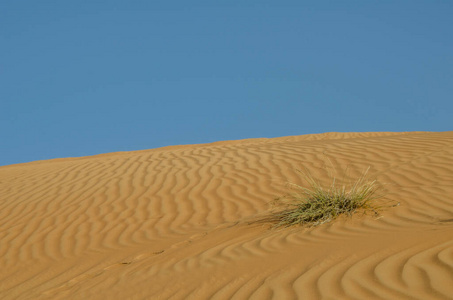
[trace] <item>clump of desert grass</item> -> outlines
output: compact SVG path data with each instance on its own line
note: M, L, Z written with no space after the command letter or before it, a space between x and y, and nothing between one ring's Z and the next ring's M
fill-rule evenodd
M288 183L291 192L284 196L274 200L273 205L278 210L274 210L268 220L272 222L274 228L283 227L289 227L297 225L308 227L314 227L331 221L341 216L351 216L358 212L371 213L379 217L379 210L383 207L377 204L376 200L383 196L380 192L381 185L375 180L370 180L368 175L369 167L360 176L355 179L345 179L346 176L340 180L333 176L330 184L324 185L311 174L308 170L299 171L305 184L301 185L292 183Z

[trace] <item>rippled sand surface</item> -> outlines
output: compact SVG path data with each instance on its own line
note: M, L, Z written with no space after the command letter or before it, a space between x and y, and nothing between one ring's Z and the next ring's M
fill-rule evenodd
M411 132L407 133L331 133L277 138L219 142L210 144L167 147L149 150L106 154L89 157L59 159L0 167L0 299L453 299L453 132ZM378 218L372 215L356 215L309 229L300 228L269 230L269 225L253 222L269 213L269 202L286 192L285 182L302 183L297 169L305 168L327 183L329 178L326 161L336 170L348 169L354 176L370 166L370 174L383 184L385 195L381 201L400 202L399 206L385 209Z

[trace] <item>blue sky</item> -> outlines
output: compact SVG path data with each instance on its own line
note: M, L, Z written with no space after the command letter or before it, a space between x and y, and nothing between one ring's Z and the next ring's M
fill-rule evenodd
M119 1L115 0L81 1L20 1L2 0L0 7L0 165L63 157L76 157L110 152L148 149L171 145L203 143L226 140L308 134L335 131L449 131L453 124L453 1L341 1L231 0Z

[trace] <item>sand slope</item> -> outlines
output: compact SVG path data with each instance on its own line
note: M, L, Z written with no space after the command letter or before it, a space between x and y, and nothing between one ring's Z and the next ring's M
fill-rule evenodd
M89 157L60 159L0 167L0 299L449 299L453 299L453 132L432 133L413 132L409 133L334 133L265 139L256 139L108 154ZM311 229L268 230L268 226L254 222L269 211L268 202L285 192L285 181L302 182L295 169L305 167L321 178L328 178L324 165L327 156L336 169L349 168L354 176L369 165L371 174L385 184L386 200L400 202L400 206L384 211L382 217L362 216L341 220Z

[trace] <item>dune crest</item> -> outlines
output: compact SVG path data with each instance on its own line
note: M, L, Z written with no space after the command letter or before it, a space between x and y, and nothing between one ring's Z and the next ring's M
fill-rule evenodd
M176 146L147 150L104 154L88 157L49 160L0 167L0 299L453 299L453 132L408 132L404 133L330 133L276 138L218 142L209 144ZM354 175L370 166L370 174L385 184L386 200L399 202L400 206L385 210L380 218L361 216L340 219L311 229L297 228L269 230L269 226L252 222L269 212L269 202L285 192L285 182L302 183L296 169L305 167L319 178L328 178L324 167L326 156L338 170L349 168Z

